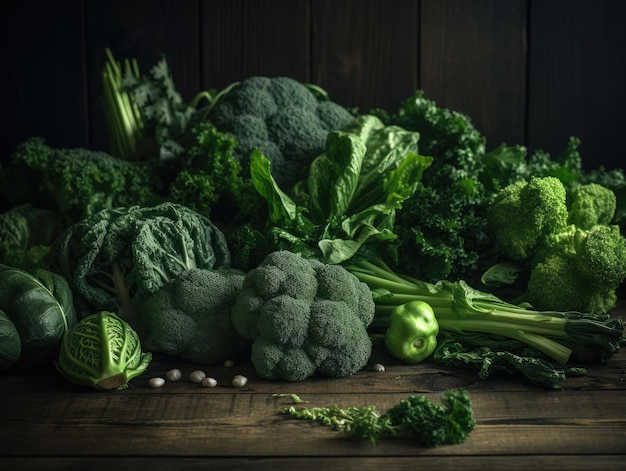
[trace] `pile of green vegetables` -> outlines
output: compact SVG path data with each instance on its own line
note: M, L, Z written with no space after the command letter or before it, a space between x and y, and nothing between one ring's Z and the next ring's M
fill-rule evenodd
M119 64L109 50L102 76L104 109L112 152L53 148L35 136L18 145L0 176L0 192L9 205L0 215L0 367L54 361L67 379L100 388L121 387L144 370L154 351L202 364L214 364L244 354L262 378L301 381L314 375L346 377L366 367L375 341L380 337L391 354L410 363L429 361L449 367L475 369L482 378L497 370L521 374L536 384L555 389L567 376L585 374L585 363L605 362L620 349L624 323L611 315L626 276L626 240L622 234L626 211L626 179L622 170L584 169L575 137L557 157L503 144L487 152L486 141L466 115L439 107L417 91L393 111L376 109L362 114L331 101L324 89L285 77L249 77L220 90L203 91L186 103L177 91L164 56L146 75L132 59Z

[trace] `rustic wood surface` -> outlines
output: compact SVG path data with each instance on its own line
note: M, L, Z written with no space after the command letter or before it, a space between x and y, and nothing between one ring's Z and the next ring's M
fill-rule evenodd
M3 130L0 142L0 162L6 162L17 144L31 136L43 136L51 146L109 149L101 104L101 72L105 59L104 48L111 48L117 59L136 58L144 74L165 54L176 84L185 101L203 89L219 88L252 75L284 75L325 87L334 101L366 112L375 106L394 110L418 88L439 105L467 114L486 137L488 150L502 143L526 145L530 150L542 149L554 155L564 150L570 135L581 138L580 150L587 167L623 168L621 136L625 123L623 110L626 104L626 29L622 26L626 5L622 0L184 0L61 0L49 3L36 0L8 0L3 3L1 41L3 68L0 85L5 92Z
M297 384L259 379L250 364L241 363L229 368L221 366L202 368L219 381L216 388L204 388L186 379L196 366L158 355L144 374L132 380L126 390L104 392L72 385L60 376L53 367L29 370L15 368L0 374L0 469L13 470L117 469L140 470L253 469L450 469L479 470L500 469L609 470L626 469L626 351L622 350L605 365L588 365L588 376L566 379L561 390L547 390L531 385L521 377L508 375L479 379L473 372L444 368L429 364L411 366L392 361L384 351L376 349L371 361L386 364L384 373L367 368L347 379L313 378ZM463 387L470 390L477 426L464 444L430 449L415 445L410 439L386 439L377 444L347 438L323 425L291 418L280 411L292 400L274 397L275 393L296 393L311 406L358 406L375 405L382 411L411 394L424 394L435 401L443 390ZM163 376L173 366L183 370L183 379L155 390L147 385L150 377ZM250 379L244 388L235 388L229 383L235 374L244 374ZM626 310L620 308L616 314L626 320Z

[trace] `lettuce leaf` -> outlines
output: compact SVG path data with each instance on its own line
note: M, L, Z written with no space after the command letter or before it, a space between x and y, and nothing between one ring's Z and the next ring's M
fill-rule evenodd
M377 118L371 115L357 117L346 129L329 133L325 152L312 161L307 178L295 185L290 195L280 188L272 176L269 160L258 151L251 154L251 179L256 189L269 205L269 235L275 248L295 251L330 264L343 263L359 253L371 250L378 252L382 250L393 251L391 242L397 238L394 232L395 213L402 203L414 193L420 183L422 172L432 163L432 158L414 153L420 134L395 126L386 126Z

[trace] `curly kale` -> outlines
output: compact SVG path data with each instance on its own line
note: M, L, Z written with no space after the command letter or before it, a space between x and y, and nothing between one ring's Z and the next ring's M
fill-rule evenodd
M88 150L83 148L57 149L47 146L42 138L32 137L20 144L12 154L10 163L0 174L2 192L13 205L28 203L60 213L75 221L93 214L100 210L122 206L155 204L159 200L158 191L159 182L155 177L151 166L118 159L105 152Z
M258 220L264 215L265 206L253 186L249 176L245 176L240 162L234 154L238 142L232 134L221 132L209 121L201 121L190 132L192 138L181 162L181 170L169 186L169 197L172 201L183 204L210 218L221 227L230 226L236 227L242 223Z
M402 104L396 112L383 117L387 124L393 124L419 133L419 154L433 157L432 163L422 176L422 186L405 202L397 213L395 231L399 237L398 260L399 269L425 280L434 281L445 279L467 278L477 272L477 263L486 243L484 211L486 198L484 187L479 178L483 168L482 157L485 152L485 138L475 127L468 116L456 111L437 106L435 102L424 98L422 90L418 90Z
M406 436L415 440L417 444L428 447L435 447L463 443L476 425L471 399L467 389L447 390L443 394L439 405L423 395L412 395L394 405L382 414L375 406L353 407L342 408L336 405L325 407L285 407L282 412L295 418L316 421L340 431L346 435L358 439L369 439L371 443L377 444L381 438L388 438L396 436ZM304 402L296 395L293 400L298 403Z

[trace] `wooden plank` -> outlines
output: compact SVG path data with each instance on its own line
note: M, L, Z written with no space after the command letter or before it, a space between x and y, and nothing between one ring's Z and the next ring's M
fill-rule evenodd
M347 107L358 107L363 114L376 107L394 110L417 89L417 2L410 0L347 0L340 2L329 0L313 1L313 37L312 41L313 81L327 90L333 100Z
M623 85L626 78L626 31L623 27L623 19L626 14L626 3L618 0L606 0L592 3L584 0L545 0L532 2L529 54L529 121L528 144L530 150L541 149L555 155L564 149L570 136L581 138L580 150L585 168L592 169L602 165L608 168L625 168L623 152L616 145L626 125L624 110L626 103L626 89Z
M201 26L202 37L201 42L201 65L203 76L203 89L221 89L231 83L253 75L278 76L286 76L305 82L310 81L309 41L310 33L309 4L308 0L266 0L253 2L238 0L219 0L202 3Z
M147 74L160 58L165 53L177 89L185 100L189 101L200 91L199 44L199 6L197 0L181 2L173 0L140 0L129 2L122 0L114 0L106 2L85 2L85 18L87 33L87 55L90 66L86 79L89 85L90 123L92 140L91 149L107 150L108 146L104 116L100 100L102 87L100 75L106 58L105 48L110 47L116 59L136 58L142 73Z
M3 92L3 124L0 142L0 164L7 163L10 154L20 142L32 136L42 136L49 145L62 147L87 144L86 105L85 97L86 89L83 80L84 57L82 47L81 1L49 2L17 1L11 0L2 5L2 24L0 40L3 46L1 84Z
M509 393L476 391L471 394L478 427L463 445L430 449L419 447L409 438L388 439L376 446L364 441L351 440L324 426L291 418L279 412L290 400L274 398L269 394L241 392L216 395L198 390L194 393L141 395L130 390L110 394L97 392L59 395L41 395L36 403L27 395L12 397L0 404L3 426L0 432L0 456L138 456L347 456L481 455L596 454L623 454L626 437L626 406L622 391L559 392ZM338 405L342 407L374 405L383 410L407 396L403 393L308 394L309 406Z
M465 471L480 471L506 469L510 471L527 471L531 469L540 469L544 471L602 471L622 469L624 455L565 455L547 456L543 455L517 456L513 459L509 456L435 456L419 454L411 457L307 457L224 457L121 457L76 458L36 457L0 458L0 467L14 471L29 471L35 469L42 471L77 469L87 469L91 471L128 470L191 471L213 469L237 471L251 469L258 471L291 471L295 469L302 471L310 471L322 469L336 470L340 469L366 471L422 469L442 470L449 469L461 469Z
M519 0L503 2L496 0L422 0L421 5L420 30L420 86L426 97L435 101L439 106L462 112L470 117L478 130L486 137L488 150L504 142L511 144L523 144L525 140L526 82L526 0Z

